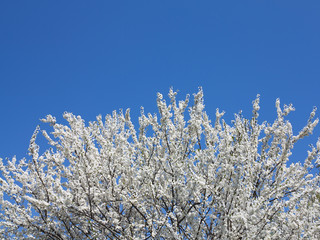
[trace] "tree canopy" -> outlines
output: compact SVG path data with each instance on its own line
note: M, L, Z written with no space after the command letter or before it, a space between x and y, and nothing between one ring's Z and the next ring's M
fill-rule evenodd
M37 127L31 139L29 149L30 157L19 160L15 158L0 161L0 237L4 239L193 239L320 239L319 175L316 170L319 160L320 141L309 149L307 158L300 162L288 163L293 148L296 142L310 134L318 123L318 119L314 120L316 108L312 111L306 125L298 134L294 136L291 124L285 117L294 109L292 105L280 107L280 101L276 100L277 118L271 123L258 121L259 95L253 102L252 117L247 119L238 113L229 125L223 119L223 113L217 109L215 119L212 123L204 109L202 88L194 96L194 103L189 108L189 95L182 101L176 101L176 93L171 89L169 93L169 105L159 93L157 98L158 114L145 114L142 107L138 129L133 126L129 112L114 112L104 118L98 115L96 121L86 124L82 118L69 113L63 115L69 125L58 124L54 117L49 115L41 121L52 125L52 133L41 130L50 147L41 155L35 139L41 129Z

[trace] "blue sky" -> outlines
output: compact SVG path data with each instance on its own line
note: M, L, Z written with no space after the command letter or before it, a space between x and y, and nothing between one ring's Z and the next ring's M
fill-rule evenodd
M114 110L130 108L134 118L138 117L140 106L144 106L147 112L156 112L156 92L166 94L171 86L179 92L179 97L184 98L185 94L196 92L200 85L204 88L206 110L212 118L217 107L227 112L226 118L230 120L241 108L245 116L250 117L251 111L251 103L257 93L261 93L261 120L273 120L275 116L274 101L278 96L283 104L293 103L297 110L288 118L292 121L296 133L305 123L314 105L320 107L319 89L320 85L320 4L318 0L301 1L293 0L273 1L269 0L253 1L166 1L52 1L34 0L32 1L0 1L0 108L1 112L0 125L0 157L11 157L16 154L19 159L26 154L30 138L39 120L48 114L52 114L62 121L62 112L69 111L81 116L87 120L94 120L97 114L109 114ZM318 128L313 137L308 139L301 145L315 142L320 133ZM297 159L305 156L305 152L301 153L298 146Z

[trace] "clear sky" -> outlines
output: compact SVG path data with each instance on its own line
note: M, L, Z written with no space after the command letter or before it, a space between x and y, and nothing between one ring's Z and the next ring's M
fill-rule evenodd
M257 93L261 93L261 120L272 120L275 116L274 100L279 96L282 104L292 103L297 108L290 118L296 133L305 123L314 105L320 107L320 0L303 1L299 0L197 1L181 0L141 1L81 1L51 1L45 0L15 1L0 1L0 134L0 154L2 158L16 156L20 158L26 155L30 138L39 120L48 114L52 114L62 121L62 112L69 111L81 116L87 120L94 120L96 115L100 114L104 115L120 108L130 108L134 119L138 117L140 106L144 106L147 112L156 112L156 93L161 91L165 96L171 86L179 91L180 97L184 99L186 93L195 93L199 85L203 87L207 112L213 119L216 107L227 112L226 118L230 120L241 108L247 117L251 116L251 103ZM315 142L320 133L319 126L314 137L308 139L307 143ZM298 153L298 157L306 155Z

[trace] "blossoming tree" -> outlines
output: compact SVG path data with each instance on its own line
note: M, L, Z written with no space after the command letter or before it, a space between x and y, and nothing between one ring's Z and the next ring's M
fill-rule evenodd
M310 119L298 135L294 135L289 121L285 120L285 116L294 109L291 105L280 108L280 100L276 101L277 117L273 123L258 122L259 96L253 101L253 118L247 119L238 114L229 126L222 118L224 114L217 110L215 119L212 124L204 110L202 89L194 97L194 104L188 108L189 96L183 101L176 102L176 92L170 89L169 96L171 103L167 104L162 95L158 94L157 103L160 115L145 114L142 108L138 130L134 127L128 110L125 114L115 112L86 125L81 117L68 113L63 114L69 126L57 123L55 118L50 115L41 121L51 124L53 133L42 132L51 147L41 155L35 138L41 129L36 129L30 141L30 159L0 161L0 235L2 239L208 239L320 239L320 206L319 175L314 173L319 161L320 141L308 151L308 157L302 162L287 164L295 143L312 132L319 119L314 120L315 109L311 112Z

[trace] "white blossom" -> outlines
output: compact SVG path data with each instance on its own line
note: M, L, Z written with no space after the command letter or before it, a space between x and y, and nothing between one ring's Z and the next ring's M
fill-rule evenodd
M253 102L252 117L247 119L238 113L230 125L223 118L224 112L216 111L215 120L211 121L204 109L203 91L201 87L194 98L194 104L188 108L189 94L183 101L177 101L177 93L170 89L168 105L162 94L157 95L158 115L146 114L142 107L138 127L134 127L128 109L125 114L114 112L103 119L99 114L96 121L86 124L82 118L69 113L63 114L69 125L60 124L53 116L49 115L41 121L51 124L52 132L41 131L48 143L48 150L41 153L35 139L40 131L39 125L31 138L29 150L30 158L17 161L15 157L8 160L0 160L0 239L193 239L320 239L320 196L318 167L320 163L320 140L309 150L306 160L289 164L292 155L291 151L297 141L311 134L318 122L315 118L316 108L312 111L305 127L295 137L291 123L284 118L294 109L292 105L281 107L280 100L276 100L277 117L273 123L259 122L260 95Z

